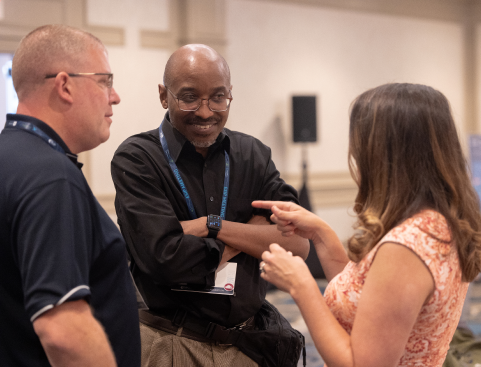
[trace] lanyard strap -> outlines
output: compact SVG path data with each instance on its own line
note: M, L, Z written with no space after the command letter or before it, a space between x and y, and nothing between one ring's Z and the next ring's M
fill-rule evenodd
M180 186L187 204L189 210L189 214L192 219L197 219L197 215L191 198L183 181L177 166L175 162L171 157L166 138L162 130L163 122L159 127L159 132L160 140L161 144L170 166L172 171ZM221 209L220 215L223 220L225 220L226 209L227 203L229 186L230 166L230 162L228 153L224 149L225 157L225 172L223 193Z
M51 138L43 131L33 124L28 122L17 120L7 120L5 127L21 129L28 132L38 136L41 138L54 149L64 154L66 154L63 148L55 141Z

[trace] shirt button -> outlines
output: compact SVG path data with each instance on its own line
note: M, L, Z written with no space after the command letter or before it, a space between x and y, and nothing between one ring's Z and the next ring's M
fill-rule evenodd
M210 200L212 203L214 200L214 199L211 195Z

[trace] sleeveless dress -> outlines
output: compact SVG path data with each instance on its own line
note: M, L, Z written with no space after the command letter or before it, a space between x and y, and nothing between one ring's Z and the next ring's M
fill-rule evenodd
M351 332L357 308L358 301L361 296L363 284L375 256L381 245L387 242L401 244L411 249L426 265L433 277L435 284L434 294L422 308L409 337L404 353L397 366L424 367L442 366L452 338L458 323L469 283L461 282L462 276L455 244L451 240L451 234L445 219L441 214L431 210L424 210L404 222L387 233L380 241L359 263L349 262L341 273L332 279L325 291L325 299L331 311L345 330Z

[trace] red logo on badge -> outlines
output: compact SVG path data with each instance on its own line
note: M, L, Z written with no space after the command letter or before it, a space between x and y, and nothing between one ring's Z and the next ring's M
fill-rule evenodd
M234 287L232 284L228 283L226 285L225 283L224 289L227 291L231 291L235 288Z

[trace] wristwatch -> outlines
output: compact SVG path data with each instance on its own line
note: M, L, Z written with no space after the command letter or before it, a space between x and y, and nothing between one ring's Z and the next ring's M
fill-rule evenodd
M207 217L207 221L206 225L208 229L208 234L207 238L211 238L216 239L219 232L222 226L222 219L220 216L216 215L209 214Z

